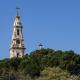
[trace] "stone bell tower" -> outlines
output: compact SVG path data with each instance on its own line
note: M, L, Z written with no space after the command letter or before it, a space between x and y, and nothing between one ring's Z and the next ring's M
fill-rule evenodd
M22 32L23 27L20 20L19 11L18 12L19 8L17 8L17 14L14 21L13 28L13 32L11 44L10 51L10 58L18 57L21 58L24 56L25 50L26 49L24 45L23 33Z

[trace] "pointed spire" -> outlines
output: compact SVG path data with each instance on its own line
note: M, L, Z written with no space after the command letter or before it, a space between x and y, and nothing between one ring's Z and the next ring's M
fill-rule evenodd
M20 19L19 10L21 8L16 7L16 12L17 14L15 18L14 25L15 26L22 26Z

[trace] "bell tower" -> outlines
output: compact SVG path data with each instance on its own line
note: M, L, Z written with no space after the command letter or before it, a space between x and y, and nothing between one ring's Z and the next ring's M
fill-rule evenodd
M13 32L11 44L10 51L10 58L18 57L21 58L24 56L25 50L26 49L24 45L23 33L22 32L23 27L21 22L20 19L19 12L19 8L16 8L17 12L17 14L14 21L13 28Z

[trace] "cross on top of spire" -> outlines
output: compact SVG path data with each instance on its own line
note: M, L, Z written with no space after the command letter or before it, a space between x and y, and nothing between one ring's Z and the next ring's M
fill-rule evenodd
M18 16L19 16L19 12L20 8L18 7L16 7L17 15Z

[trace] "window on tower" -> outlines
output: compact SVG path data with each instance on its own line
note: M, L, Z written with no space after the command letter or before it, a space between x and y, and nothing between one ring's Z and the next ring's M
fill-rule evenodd
M19 53L17 53L17 59L19 57Z
M19 35L19 29L17 29L17 35Z
M17 40L16 43L19 44L20 44L20 40Z

